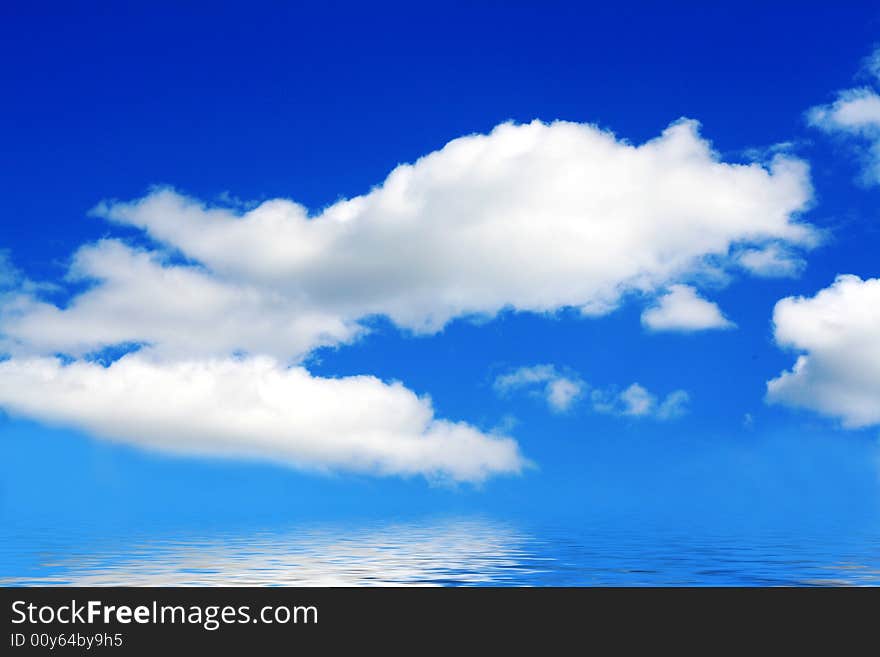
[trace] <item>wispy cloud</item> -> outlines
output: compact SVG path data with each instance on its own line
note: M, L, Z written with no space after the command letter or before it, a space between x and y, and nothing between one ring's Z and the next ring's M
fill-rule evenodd
M586 398L594 412L605 414L638 417L651 417L662 420L674 419L686 414L690 396L685 390L676 390L661 400L641 385L634 383L622 390L614 386L602 388L589 386L579 375L567 370L563 373L554 365L543 364L519 368L495 378L494 387L498 394L506 396L515 391L521 391L541 397L552 411L563 412L572 409L576 402Z
M0 292L13 286L19 282L20 278L20 274L16 268L12 264L9 252L0 248Z
M550 408L557 412L566 412L583 393L584 383L575 374L563 374L558 371L555 366L546 364L520 368L496 378L494 384L495 391L502 395L506 395L513 391L523 389L533 392L537 392L543 397Z
M593 390L591 394L592 407L596 412L613 415L639 417L651 417L661 420L671 420L685 415L688 411L690 396L685 390L679 390L673 391L660 401L656 395L637 383L633 383L621 392L613 388Z

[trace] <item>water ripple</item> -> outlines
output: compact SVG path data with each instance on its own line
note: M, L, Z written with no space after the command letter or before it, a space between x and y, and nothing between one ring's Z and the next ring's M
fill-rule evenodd
M615 531L573 525L525 529L513 524L485 518L456 518L430 521L297 526L288 528L184 535L170 533L112 540L92 535L88 541L69 536L19 536L0 547L0 585L154 586L372 586L395 585L442 586L683 585L811 585L815 586L880 585L880 535L793 538L768 534L748 535L699 533L663 534L635 531Z

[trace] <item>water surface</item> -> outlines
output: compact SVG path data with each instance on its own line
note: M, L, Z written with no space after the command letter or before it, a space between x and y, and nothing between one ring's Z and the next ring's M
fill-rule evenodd
M788 532L768 530L741 532L612 529L575 523L536 526L480 517L461 517L399 522L374 521L299 524L282 527L180 533L103 535L99 532L7 532L0 555L0 585L258 585L361 586L378 585L492 585L496 586L639 585L880 585L880 534L868 532Z

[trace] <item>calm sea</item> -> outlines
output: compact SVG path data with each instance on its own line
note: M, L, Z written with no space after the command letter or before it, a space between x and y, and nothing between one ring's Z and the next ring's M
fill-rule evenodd
M767 530L727 533L649 529L617 530L575 522L549 525L507 522L485 517L462 517L399 522L317 523L247 530L190 532L104 534L95 531L35 532L6 527L0 553L0 585L438 585L442 586L693 585L880 585L880 532L791 532Z

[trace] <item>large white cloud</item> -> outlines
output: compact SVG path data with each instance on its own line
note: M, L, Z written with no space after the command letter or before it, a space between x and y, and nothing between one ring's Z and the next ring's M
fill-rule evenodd
M636 147L592 126L570 123L501 125L490 134L463 137L409 165L398 166L381 185L366 195L336 203L310 218L305 208L289 200L271 200L242 215L228 208L212 208L164 188L132 203L102 203L94 213L144 230L164 247L175 249L205 267L216 279L258 286L309 312L336 317L344 324L374 314L387 315L400 326L418 331L436 331L452 318L470 314L491 315L504 308L542 312L569 306L593 313L610 311L628 291L652 291L703 268L707 259L733 264L732 248L773 243L810 247L816 240L815 230L795 219L811 200L811 189L805 163L778 155L770 167L722 163L691 120L675 123L656 139Z
M106 435L187 449L256 452L308 467L348 468L388 473L441 473L456 479L478 479L494 472L515 472L522 464L510 445L473 429L436 420L399 427L394 403L381 403L369 438L351 430L344 396L333 404L340 410L315 419L300 409L326 408L325 382L295 368L286 376L282 367L299 365L317 347L351 342L365 331L370 317L382 314L404 329L433 333L458 316L490 316L504 309L545 313L572 306L587 314L608 313L630 292L652 295L709 270L743 270L742 253L780 247L788 253L816 244L816 230L798 219L812 195L806 163L780 154L769 165L724 163L692 122L683 119L646 144L633 145L591 125L561 122L500 125L489 134L463 137L411 164L398 166L382 184L363 196L338 202L313 215L292 200L270 200L244 213L228 207L212 207L164 188L134 202L102 202L93 214L141 230L149 239L137 248L114 238L83 246L74 256L69 275L79 291L63 303L51 302L38 285L22 282L0 296L0 352L13 357L0 368L1 405L35 418L75 424ZM277 362L275 376L289 384L302 379L295 408L268 410L250 432L246 427L256 416L231 402L260 384L245 371L228 404L244 418L237 423L220 407L228 400L205 394L199 415L209 416L213 399L239 431L234 438L206 419L186 425L173 403L152 404L150 386L172 385L187 369L214 368L234 356L237 370L265 355ZM126 404L95 401L76 413L80 378L122 388ZM149 362L130 358L103 370L91 362L97 352L123 345L143 345ZM398 391L382 399L408 401L404 390L358 379L345 386ZM571 388L557 386L554 398L562 407L577 395ZM78 361L64 367L41 359L58 353ZM315 449L318 433L306 431L313 420L327 449ZM44 404L34 402L51 379ZM168 426L166 435L142 428ZM140 375L151 384L129 383Z
M768 382L768 401L810 409L840 419L844 425L853 428L880 424L880 278L863 280L857 276L845 275L837 278L833 284L812 297L789 297L778 302L774 311L775 338L779 345L801 352L793 368Z
M484 434L465 424L435 419L429 399L419 398L399 383L387 384L373 377L317 378L301 367L285 368L268 357L167 362L152 361L148 355L130 354L107 366L83 361L65 364L54 358L16 359L0 363L0 406L12 413L86 430L97 435L153 449L194 454L214 454L270 459L304 468L351 471L376 474L421 475L434 479L479 482L494 474L519 472L527 464L512 438Z

